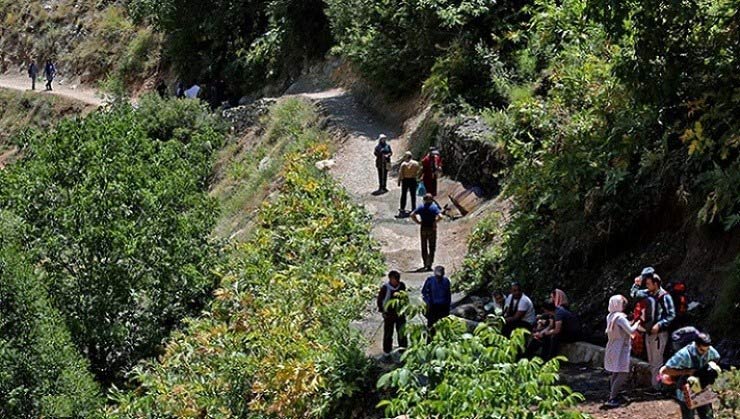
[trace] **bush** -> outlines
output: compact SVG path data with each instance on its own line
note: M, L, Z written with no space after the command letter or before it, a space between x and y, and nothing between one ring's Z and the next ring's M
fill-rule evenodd
M99 388L88 370L89 365L75 348L60 312L53 307L44 283L46 279L42 271L34 268L24 255L19 244L24 232L20 220L5 212L0 212L0 228L3 233L0 238L0 416L8 418L60 417L95 417L96 411L104 402Z
M220 145L221 137L195 104L144 99L138 112L126 105L94 113L83 119L62 121L53 131L31 135L25 158L0 174L2 206L21 216L29 228L23 244L47 272L52 305L62 313L76 344L89 359L96 374L105 384L120 377L119 373L130 368L140 359L156 354L160 343L185 315L197 313L216 281L210 270L215 258L215 246L207 237L215 222L216 204L205 195L212 164L210 145ZM168 114L160 123L150 118Z
M134 372L140 386L135 392L115 394L118 405L109 412L110 417L166 416L235 418L240 417L335 417L349 398L358 396L368 367L359 333L350 329L349 322L358 317L375 290L373 285L382 268L376 242L371 239L365 213L351 202L350 197L336 186L331 178L315 169L314 162L328 157L328 148L318 141L310 141L307 150L286 156L282 175L283 181L278 198L262 208L251 240L234 248L227 265L219 269L222 279L214 300L202 317L189 319L187 331L175 333L159 362L151 362ZM283 115L295 106L312 121L317 118L306 103L289 102L273 108L271 115ZM283 141L286 135L304 136L307 132L274 126L275 141ZM306 127L304 119L280 121Z
M581 418L586 416L571 409L584 397L557 383L560 357L545 363L537 357L533 360L517 359L525 345L525 332L517 329L509 340L501 335L496 327L480 324L472 334L467 332L467 326L462 320L452 317L448 317L435 324L435 335L428 340L425 328L417 323L406 327L410 337L410 346L402 357L403 366L382 376L378 382L378 387L396 390L394 397L381 402L378 407L384 407L386 416L433 417L459 418L486 417L527 418L536 417L563 418Z
M732 419L740 416L740 373L734 366L731 370L723 372L713 386L713 389L718 393L720 401L720 408L715 415L719 419Z

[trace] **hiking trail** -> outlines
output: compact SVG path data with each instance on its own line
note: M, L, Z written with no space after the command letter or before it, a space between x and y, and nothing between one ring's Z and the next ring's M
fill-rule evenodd
M59 79L55 80L52 91L45 91L44 88L46 81L40 77L36 82L36 91L30 90L31 82L30 78L23 74L7 73L0 75L0 88L26 92L35 92L41 95L53 95L63 97L96 106L100 106L104 104L104 100L101 94L97 90L84 86L74 84L70 85Z

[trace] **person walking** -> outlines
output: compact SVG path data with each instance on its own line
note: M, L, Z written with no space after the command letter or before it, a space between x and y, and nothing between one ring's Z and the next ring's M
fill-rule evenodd
M608 306L608 314L606 318L606 333L608 340L605 350L604 369L611 373L610 380L610 391L608 401L604 404L604 408L616 408L622 405L618 396L629 377L630 369L631 335L638 329L640 319L632 323L627 320L627 316L624 312L627 306L627 299L621 295L615 295L610 298Z
M47 60L44 69L44 74L47 81L45 86L47 91L52 91L52 83L55 77L56 73L56 68L54 64L53 64L51 60Z
M711 346L711 339L709 335L704 333L699 333L692 344L686 346L677 352L667 361L665 366L662 370L663 374L667 374L673 378L677 378L678 385L675 394L681 410L682 419L693 419L697 413L700 419L709 419L713 418L713 413L712 404L697 407L694 409L690 409L686 402L685 396L682 390L683 385L686 381L686 377L695 376L699 374L709 366L710 362L715 362L719 360L720 356L717 350Z
M397 298L398 293L406 290L406 285L400 279L400 273L392 269L388 274L388 282L382 285L377 297L377 302L378 310L382 313L384 324L383 345L384 359L389 359L392 348L394 328L396 332L398 344L400 348L407 348L407 338L404 330L406 322L405 316L398 313L397 308L391 306L389 302Z
M510 293L506 298L504 308L504 317L505 323L501 333L506 337L510 337L514 329L522 328L531 331L536 321L536 315L533 304L530 298L523 293L520 282L512 282Z
M434 269L434 275L427 278L422 288L422 296L426 306L427 327L431 330L436 322L445 317L449 316L451 303L451 286L450 281L445 275L445 270L443 266L436 266Z
M407 217L410 212L406 212L407 194L411 196L411 208L412 210L416 208L416 191L418 183L417 179L420 173L421 168L420 163L413 159L413 155L410 151L406 151L404 155L404 160L401 165L400 168L398 180L398 184L401 188L400 204L398 218Z
M378 175L379 186L377 191L373 194L378 195L388 192L387 187L387 176L390 164L390 160L392 155L392 150L390 146L387 142L387 136L381 133L378 137L378 143L374 150L375 162Z
M31 80L32 88L31 90L35 90L36 78L37 80L38 74L38 68L35 62L36 61L31 61L31 62L28 69L28 75Z
M422 179L427 193L430 193L434 198L437 194L437 181L438 177L442 172L442 160L439 152L436 147L432 146L422 160L421 164L422 166Z
M441 218L441 209L435 204L431 194L426 194L423 199L423 203L416 208L410 215L413 221L420 225L421 254L424 265L421 271L431 271L435 256L437 233L437 224Z
M676 315L674 304L670 294L661 287L661 280L652 267L645 267L640 276L635 278L631 291L631 297L641 299L647 298L653 300L648 305L652 312L648 317L651 321L645 325L646 330L645 345L652 376L651 380L654 388L659 391L661 387L657 378L659 370L663 364L665 351L669 343L669 328ZM639 289L644 282L646 290Z

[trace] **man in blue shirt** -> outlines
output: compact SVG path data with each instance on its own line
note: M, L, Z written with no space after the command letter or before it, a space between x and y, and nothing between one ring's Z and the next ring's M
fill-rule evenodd
M450 314L451 298L450 281L445 275L444 267L438 266L434 268L434 275L427 278L422 289L422 296L427 308L427 326L431 329L436 322Z
M692 410L688 408L680 383L681 384L686 381L679 379L686 376L693 376L700 370L712 361L718 361L720 357L719 353L711 345L711 339L708 334L700 333L692 344L686 346L674 354L666 363L663 373L674 377L679 378L676 394L681 410L682 415L682 419L693 419L696 412L701 419L711 419L713 416L712 406L711 404L698 407Z
M434 259L436 249L437 227L437 223L441 218L441 211L434 201L431 194L426 194L423 199L423 204L417 207L410 215L412 220L416 223L420 225L421 251L424 265L423 271L431 271Z

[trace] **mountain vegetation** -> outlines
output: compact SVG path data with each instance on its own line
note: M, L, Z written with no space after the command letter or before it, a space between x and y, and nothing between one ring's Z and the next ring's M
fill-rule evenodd
M87 110L52 99L0 94L0 147L18 147L21 157L0 172L0 417L203 418L354 417L378 393L386 415L461 417L582 417L573 408L582 398L558 382L559 361L518 360L524 336L501 337L495 319L469 333L459 321L443 320L434 338L414 324L402 367L378 377L351 322L360 317L384 268L366 213L315 163L332 156L332 140L313 104L294 98L279 100L257 124L253 137L234 140L221 118L202 101L165 99L162 95L144 95L51 125L48 121ZM545 296L555 283L564 286L580 311L602 320L606 299L645 263L690 280L700 304L697 320L718 337L736 337L740 287L740 0L498 0L340 0L64 0L23 2L0 0L0 69L24 69L30 59L58 61L60 74L124 93L180 82L203 82L205 99L215 104L284 91L296 77L330 53L352 66L378 96L400 99L418 96L439 115L478 117L489 129L485 138L507 158L496 176L511 212L489 216L473 232L463 272L455 279L462 288L490 290L519 279L533 295ZM720 379L721 402L730 416L737 410L737 370ZM240 218L248 204L257 207L248 236Z

